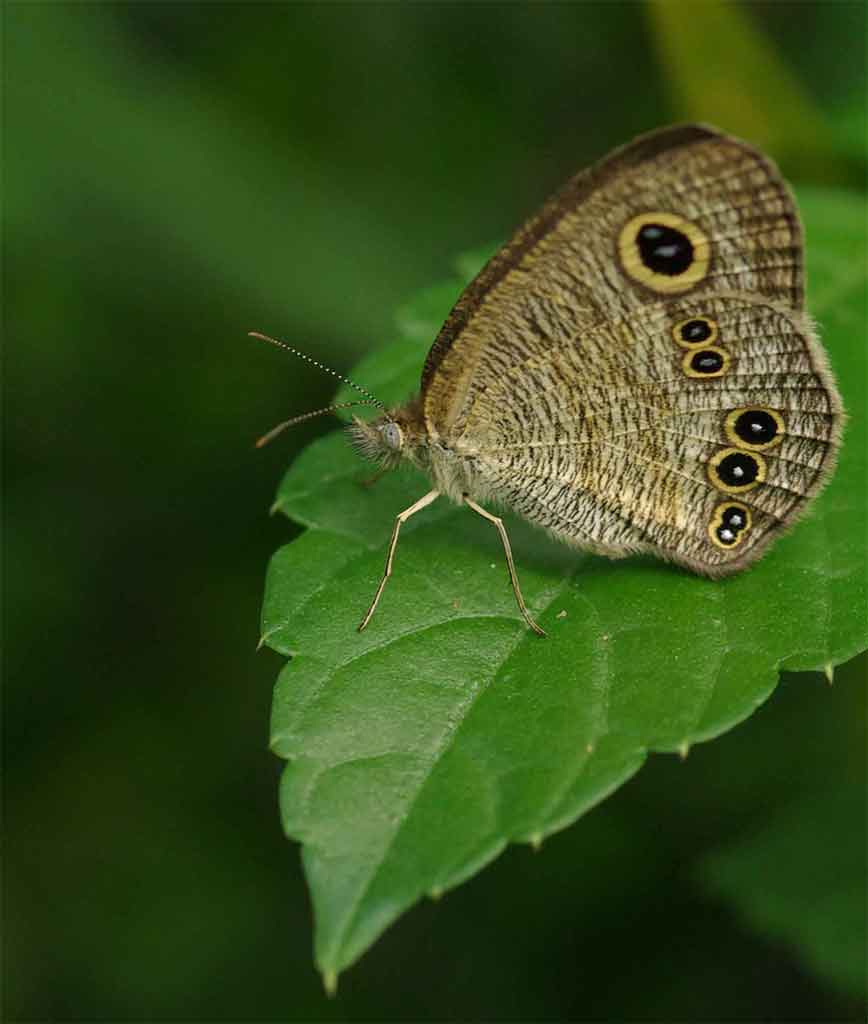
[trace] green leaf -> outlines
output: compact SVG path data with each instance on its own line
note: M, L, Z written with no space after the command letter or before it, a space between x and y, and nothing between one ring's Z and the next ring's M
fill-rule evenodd
M495 530L443 499L410 520L402 532L393 576L369 629L355 632L379 579L394 516L429 488L415 471L396 471L368 490L359 483L371 471L353 454L342 431L317 441L301 455L280 486L276 507L308 531L273 556L266 588L262 633L271 647L292 657L276 683L272 725L272 749L287 761L280 798L285 832L300 841L316 914L316 961L329 981L358 957L396 917L425 894L436 895L475 874L510 842L535 842L569 824L637 772L649 751L686 751L695 742L713 738L750 715L773 691L781 669L823 669L848 659L866 646L865 498L865 220L862 199L845 193L811 191L800 196L808 227L811 308L820 321L851 417L836 477L807 517L752 570L725 581L704 580L647 558L616 562L567 550L515 518L507 518L525 597L550 639L536 638L518 617ZM457 292L453 282L428 292L403 312L404 336L359 364L355 376L389 403L415 390L426 351Z
M778 813L753 836L712 857L703 866L702 876L711 889L732 902L751 926L794 947L817 973L852 995L863 998L866 994L866 959L865 796L864 785L853 784L839 790L805 795Z

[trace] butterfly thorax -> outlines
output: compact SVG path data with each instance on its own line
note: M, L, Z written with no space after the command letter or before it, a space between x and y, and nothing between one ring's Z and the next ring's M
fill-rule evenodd
M382 470L394 469L405 460L428 475L441 492L459 503L465 493L482 498L487 488L480 488L473 469L473 461L440 439L432 439L425 424L421 398L417 396L370 421L364 421L355 416L350 428L353 445L362 456L378 463Z

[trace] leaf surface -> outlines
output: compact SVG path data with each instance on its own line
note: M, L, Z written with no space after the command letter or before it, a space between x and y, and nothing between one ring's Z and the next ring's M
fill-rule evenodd
M359 484L371 471L351 450L341 430L314 443L302 453L281 484L275 507L308 530L273 556L268 575L262 626L265 642L291 658L279 676L273 704L272 747L287 762L279 800L286 834L300 841L316 914L316 961L330 984L402 912L425 894L438 894L474 874L511 842L535 842L570 823L632 776L650 751L685 751L695 742L713 738L745 718L771 694L781 669L822 669L847 660L866 646L865 494L865 213L862 199L846 193L807 191L800 196L808 232L809 306L819 322L851 416L836 476L804 520L748 572L722 581L705 580L648 558L616 562L567 550L512 516L506 518L525 597L550 639L534 637L517 615L496 532L487 523L442 499L404 525L393 575L369 629L355 632L379 579L394 516L430 488L416 471L397 471L368 489ZM353 375L389 404L414 392L428 346L461 288L457 280L431 289L400 312L400 337L362 362ZM463 258L460 269L468 276L482 256Z

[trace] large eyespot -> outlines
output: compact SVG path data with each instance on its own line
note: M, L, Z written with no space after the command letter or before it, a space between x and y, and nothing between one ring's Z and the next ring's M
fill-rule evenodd
M630 219L621 230L618 241L618 254L624 270L630 277L658 293L671 294L687 291L705 278L709 268L711 249L707 236L693 223L677 215L663 212L642 213Z
M720 347L712 346L686 352L682 361L682 369L687 376L700 379L721 377L728 368L730 361L729 353Z
M758 454L734 448L726 448L716 453L708 462L707 470L710 481L715 487L730 493L741 493L752 489L765 480L767 470L765 460Z
M403 434L398 424L393 421L388 421L381 427L382 436L388 447L396 451L401 449L403 444Z
M751 526L751 514L749 508L741 503L733 502L726 502L716 507L708 526L708 534L713 544L724 549L731 549L741 543L744 539Z
M713 345L718 336L718 326L716 321L706 316L697 316L678 322L672 329L672 335L676 343L683 347L693 348L698 345Z
M735 445L754 451L764 450L779 444L783 439L785 431L785 423L780 413L773 409L760 407L735 409L726 416L724 424L724 431L727 439Z

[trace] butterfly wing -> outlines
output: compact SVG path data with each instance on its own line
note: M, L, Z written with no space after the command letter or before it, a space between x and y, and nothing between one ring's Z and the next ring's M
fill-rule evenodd
M840 399L812 325L803 313L802 232L794 201L774 165L749 146L702 126L687 125L640 138L567 184L492 260L463 294L433 345L423 372L423 408L429 439L459 456L470 493L498 499L566 541L614 555L649 549L713 576L733 571L751 562L821 487L834 462L842 416Z
M660 298L703 290L755 294L800 310L803 299L802 232L793 200L776 167L752 147L704 126L684 124L638 138L569 182L500 250L462 294L430 350L422 375L423 410L429 438L449 440L461 434L465 413L478 394L519 356L526 357L572 341L576 336Z
M822 349L806 316L750 296L709 294L652 304L587 333L573 343L513 363L492 386L479 393L465 419L466 428L457 447L482 490L566 541L612 555L648 550L714 576L734 571L753 561L824 483L833 465L842 421L841 404Z

